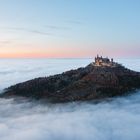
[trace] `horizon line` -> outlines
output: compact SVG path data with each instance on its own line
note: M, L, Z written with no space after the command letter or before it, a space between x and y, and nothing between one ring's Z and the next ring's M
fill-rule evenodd
M93 59L97 56L92 56L94 57L0 57L0 59ZM119 59L140 59L140 57L114 57L112 58ZM111 58L113 57L109 57L107 58Z

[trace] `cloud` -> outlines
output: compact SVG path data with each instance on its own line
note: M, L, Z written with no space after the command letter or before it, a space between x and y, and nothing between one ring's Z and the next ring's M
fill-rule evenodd
M7 45L5 44L9 44L13 41L9 40L2 40L4 41L0 41L0 44Z
M118 138L121 140L139 140L140 135L139 131L140 127L140 113L139 109L140 105L140 98L139 93L132 96L122 98L118 98L108 102L104 102L96 104L92 103L73 103L52 105L48 104L42 104L38 102L32 102L27 100L23 98L11 99L0 99L0 138L4 140L14 139L13 140L19 139L22 140L59 140L57 139L66 140L93 140L91 139L98 140L118 140Z
M47 35L48 35L48 36L53 34L49 33L36 30L28 30L28 32L31 32L36 34Z
M45 35L49 36L53 34L46 32L38 30L25 28L17 27L6 27L5 29L19 31L23 31L35 34Z
M68 27L64 27L51 25L46 25L45 27L50 29L61 30L70 30L72 28Z

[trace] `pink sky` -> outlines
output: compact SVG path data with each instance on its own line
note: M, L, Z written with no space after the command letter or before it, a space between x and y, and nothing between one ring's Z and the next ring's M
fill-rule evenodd
M123 58L130 57L139 57L139 55L140 49L137 47L136 46L134 50L133 47L131 47L128 49L127 50L124 48L118 47L120 48L111 47L113 48L101 47L102 46L96 47L92 47L94 48L89 47L88 49L85 47L69 47L71 46L57 47L36 47L32 46L29 47L25 46L27 47L22 46L24 47L12 47L7 49L6 47L1 47L0 50L0 58L91 58L97 55L97 54L105 56L118 58L121 57L125 57Z

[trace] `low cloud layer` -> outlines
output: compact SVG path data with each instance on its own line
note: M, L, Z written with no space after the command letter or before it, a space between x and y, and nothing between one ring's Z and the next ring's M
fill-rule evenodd
M65 140L85 140L90 139L99 140L125 140L123 139L132 140L139 140L140 136L139 129L140 131L140 110L139 112L140 104L140 92L135 94L135 95L123 98L118 98L111 101L108 101L96 104L94 103L75 103L52 105L46 104L42 104L38 102L33 102L22 99L15 100L13 99L0 99L0 138L3 140L10 140L8 139L16 140L20 139L21 140L60 140L58 139Z

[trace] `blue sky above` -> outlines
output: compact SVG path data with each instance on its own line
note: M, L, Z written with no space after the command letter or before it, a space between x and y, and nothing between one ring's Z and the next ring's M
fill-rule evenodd
M104 55L114 56L119 57L139 57L140 55L140 12L140 0L2 0L0 3L0 56L23 56L27 57L31 56L48 57L91 57L98 53Z

